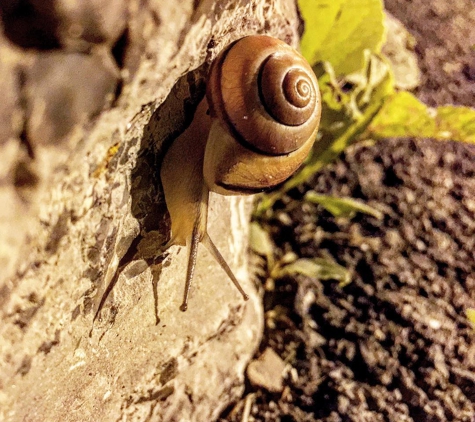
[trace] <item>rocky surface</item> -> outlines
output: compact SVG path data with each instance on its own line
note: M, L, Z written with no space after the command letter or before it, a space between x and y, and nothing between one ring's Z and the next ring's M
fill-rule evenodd
M257 347L262 330L262 304L247 274L246 261L248 207L242 199L211 196L209 231L252 299L245 303L211 257L201 249L188 312L179 312L185 273L186 252L175 247L164 253L163 246L169 234L169 222L159 180L160 159L170 142L183 130L204 90L203 81L210 62L226 44L246 34L267 32L295 45L298 41L298 21L294 1L242 1L126 2L117 0L101 2L101 15L91 2L43 2L29 1L29 9L18 9L19 2L2 2L1 64L5 94L0 110L0 120L11 123L3 128L0 196L3 201L0 224L0 258L4 268L0 280L0 419L8 421L32 420L91 421L125 420L208 421L215 419L226 405L242 393L244 368ZM116 284L95 324L92 316L109 281Z

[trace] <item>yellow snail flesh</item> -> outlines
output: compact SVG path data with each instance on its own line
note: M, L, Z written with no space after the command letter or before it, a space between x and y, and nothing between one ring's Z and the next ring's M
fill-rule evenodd
M167 245L185 245L188 249L188 264L184 295L181 310L187 309L189 291L196 264L198 245L202 242L215 258L245 299L249 298L207 233L207 219L209 192L213 191L225 195L254 194L274 187L285 181L299 168L311 149L316 137L321 111L321 103L317 80L309 64L296 50L276 38L262 35L246 36L231 44L220 53L213 63L209 73L205 99L198 105L192 124L171 145L164 158L161 170L161 178L166 202L171 218L171 238Z

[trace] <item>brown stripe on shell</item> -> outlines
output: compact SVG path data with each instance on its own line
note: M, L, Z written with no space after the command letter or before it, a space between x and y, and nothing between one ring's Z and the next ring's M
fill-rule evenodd
M307 141L314 133L320 117L320 101L316 79L311 68L302 56L282 41L266 36L250 36L238 41L220 55L212 67L207 92L208 100L212 114L220 118L237 141L250 150L266 155L284 155L296 150ZM295 99L289 88L281 87L290 82L303 92L309 90L310 94L308 103L304 98ZM276 83L278 94L269 94L267 87L259 89L259 82L269 86L275 82L264 82L268 76L277 77ZM292 112L285 111L286 98L290 98L293 103L290 107Z

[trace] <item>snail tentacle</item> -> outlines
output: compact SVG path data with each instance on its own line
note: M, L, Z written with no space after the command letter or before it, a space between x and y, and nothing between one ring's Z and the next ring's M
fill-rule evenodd
M199 243L201 242L206 232L202 233L199 226L201 220L203 216L200 213L196 222L195 221L195 226L191 235L187 241L188 251L188 262L184 292L183 300L179 310L183 311L183 312L187 310L189 293L195 270L196 266L197 256Z
M208 250L213 256L220 265L221 267L226 273L230 279L242 296L244 300L248 300L250 296L247 295L222 255L214 243L209 236L207 232L203 236L202 242Z

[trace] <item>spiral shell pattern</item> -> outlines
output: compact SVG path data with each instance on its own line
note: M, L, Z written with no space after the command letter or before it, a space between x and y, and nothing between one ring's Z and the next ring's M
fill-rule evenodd
M250 36L238 40L218 56L211 69L207 89L207 96L212 116L217 116L225 123L228 129L239 142L250 149L266 155L283 155L291 153L299 148L315 135L320 120L321 106L317 80L307 61L295 50L280 40L266 36Z

